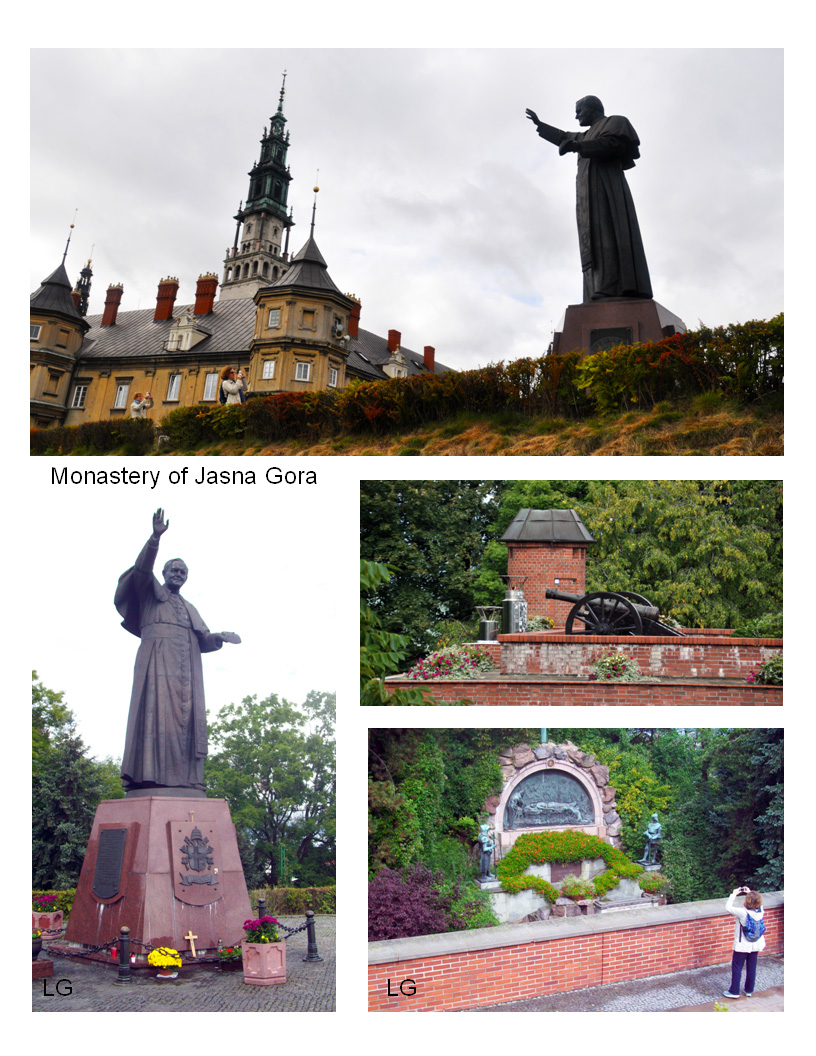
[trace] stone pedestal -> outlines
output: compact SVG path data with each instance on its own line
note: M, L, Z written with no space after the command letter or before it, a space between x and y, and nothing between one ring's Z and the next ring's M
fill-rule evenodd
M566 310L563 329L554 333L552 353L561 355L577 350L589 355L618 345L660 340L673 334L685 332L686 328L683 320L652 299L620 298L602 300L587 304L569 305Z
M252 916L234 828L225 799L149 796L105 801L98 807L65 936L67 942L97 946L119 937L121 925L130 928L130 937L155 946L169 946L184 954L192 948L188 935L192 935L197 954L216 950L219 940L225 945L238 945L244 937L242 923ZM145 952L136 944L131 950L139 956Z
M53 978L53 972L54 962L47 959L39 959L32 962L32 979Z

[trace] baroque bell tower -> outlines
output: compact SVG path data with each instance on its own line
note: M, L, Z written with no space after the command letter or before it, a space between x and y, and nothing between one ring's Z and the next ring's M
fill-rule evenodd
M287 162L289 136L283 111L286 73L284 73L277 111L270 119L269 129L265 126L260 145L260 156L249 172L250 182L246 202L241 204L235 217L236 227L233 246L226 253L220 295L221 300L252 297L258 289L279 279L289 268L289 232L294 223L287 202L289 184L292 179Z

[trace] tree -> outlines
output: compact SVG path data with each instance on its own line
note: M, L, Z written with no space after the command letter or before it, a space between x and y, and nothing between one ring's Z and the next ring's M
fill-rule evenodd
M311 691L300 707L273 694L260 702L256 696L244 698L241 704L223 707L209 730L213 745L219 750L205 761L205 777L211 794L229 799L234 824L244 840L246 872L251 885L264 881L277 886L287 884L293 874L308 884L333 883L336 833L335 694Z
M60 889L74 887L77 883L97 807L102 800L125 797L119 774L119 763L109 758L101 761L92 758L77 730L73 712L63 702L63 693L49 690L38 681L34 671L32 691L34 759L32 793L33 832L32 837L33 883L35 887Z
M384 630L410 638L410 662L432 649L439 635L433 628L444 620L470 620L474 613L476 576L495 510L496 487L493 482L445 481L370 481L361 483L361 558L387 565L394 573L389 581L380 585L368 600L372 611L380 618Z

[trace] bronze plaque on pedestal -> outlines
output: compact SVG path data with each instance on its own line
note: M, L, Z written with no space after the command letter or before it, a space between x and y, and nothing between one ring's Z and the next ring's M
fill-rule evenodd
M127 832L127 828L106 828L99 831L99 842L92 889L94 895L100 899L110 899L119 893Z

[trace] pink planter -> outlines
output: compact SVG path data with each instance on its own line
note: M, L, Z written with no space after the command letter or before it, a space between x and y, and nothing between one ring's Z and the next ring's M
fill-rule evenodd
M32 929L39 929L42 934L41 938L45 941L50 941L61 937L64 929L64 915L62 910L54 912L42 912L34 910L32 913Z
M241 944L242 950L244 974L244 982L249 984L266 986L286 983L286 947L284 942L272 943L249 943L245 942Z

